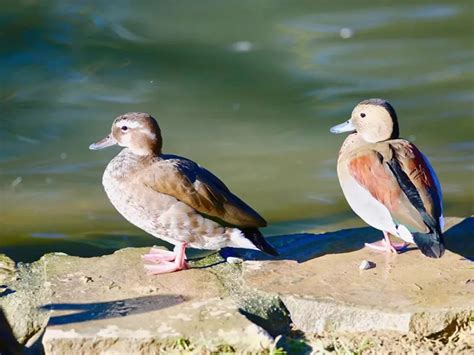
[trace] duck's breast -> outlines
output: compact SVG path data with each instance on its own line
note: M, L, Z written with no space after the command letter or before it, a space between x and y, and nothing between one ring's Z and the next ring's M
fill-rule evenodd
M170 196L158 193L148 189L142 184L132 177L125 179L112 175L106 170L103 177L103 183L104 189L110 201L120 214L133 224L153 235L160 233L160 226L159 221L160 217L175 206L178 201L174 198Z
M388 209L383 204L373 197L369 191L362 186L353 178L349 172L347 161L343 161L338 163L337 171L340 185L344 195L348 203L354 212L363 220L368 224L373 227L380 230L389 232L395 235L398 234L392 217Z
M229 245L233 229L226 228L215 222L201 215L188 205L169 195L158 192L147 186L140 175L135 175L132 170L124 174L124 168L119 169L123 172L118 174L116 161L110 163L103 176L103 186L110 201L120 214L131 223L154 236L173 244L177 242L186 242L191 247L206 249L217 249Z

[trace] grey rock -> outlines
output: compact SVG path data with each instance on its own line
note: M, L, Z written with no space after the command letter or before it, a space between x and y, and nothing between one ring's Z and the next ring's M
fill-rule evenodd
M245 282L243 277L241 264L234 264L222 263L214 266L210 271L215 274L232 298L238 307L241 313L245 315L251 321L265 329L273 336L286 333L290 330L291 320L288 311L277 294L260 291L253 287L249 287Z
M366 260L364 260L360 263L359 268L361 270L368 270L376 267L376 264L373 262Z
M41 305L47 302L49 295L47 289L45 288L46 278L44 259L31 264L20 264L14 273L14 277L10 277L6 282L6 288L0 296L0 306L4 311L6 319L12 328L13 332L17 339L22 344L26 344L29 339L33 337L44 328L48 318L48 314L40 310Z
M217 253L192 263L193 269L171 274L152 276L144 272L141 256L147 249L126 248L111 255L93 258L79 258L60 253L48 254L35 263L15 265L9 258L0 255L0 278L5 286L0 296L0 304L18 342L28 345L43 343L46 354L81 353L111 353L207 352L254 352L269 351L276 346L271 336L288 333L291 323L305 333L385 331L411 332L421 335L441 334L464 325L473 318L474 301L472 283L472 267L469 260L474 254L474 246L471 234L474 229L474 218L447 220L449 229L446 234L447 252L440 260L425 258L416 249L397 255L388 255L363 249L364 242L370 242L382 236L378 232L365 228L319 234L305 234L275 237L270 241L283 253L279 261L259 253L242 252L239 256L246 261L234 264L228 263ZM376 261L378 267L360 272L355 266L363 259Z
M241 264L243 261L243 259L235 257L227 257L226 260L227 263L232 264Z
M425 336L439 333L450 327L468 323L474 316L474 291L466 286L466 280L472 277L472 265L468 259L474 255L474 241L472 237L474 218L459 219L449 218L447 222L446 242L447 250L442 259L431 259L424 256L416 249L397 255L389 255L363 248L364 243L383 237L380 232L365 228L321 234L309 234L271 239L272 243L284 251L281 260L273 261L267 260L245 261L242 266L244 283L248 288L279 296L288 310L295 326L304 332L319 333L323 331L340 332L387 331L410 332ZM372 260L377 264L377 268L360 272L355 266L361 259ZM295 244L300 246L297 250Z
M6 255L4 254L0 254L0 284L4 285L2 284L8 283L12 281L15 275L16 271L16 267L15 262Z
M200 349L207 351L217 351L224 345L240 351L256 352L270 347L273 341L267 332L244 317L214 275L207 270L193 269L167 275L147 275L141 257L147 250L127 248L107 256L92 258L84 258L56 255L45 256L48 285L51 295L48 303L41 307L51 315L42 340L46 354L83 353L99 352L103 354L131 353L138 354L157 353L166 349Z

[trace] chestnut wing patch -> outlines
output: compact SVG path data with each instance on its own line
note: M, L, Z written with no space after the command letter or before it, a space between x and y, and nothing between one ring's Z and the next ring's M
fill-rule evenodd
M370 192L372 196L384 205L391 211L395 210L398 205L402 191L392 173L387 169L383 163L383 157L381 154L371 150L363 153L350 160L349 165L350 174L355 178L357 182Z
M389 142L383 142L378 145L376 150L364 150L349 161L349 172L359 184L369 191L371 195L388 208L393 217L399 222L411 227L415 231L427 233L429 229L434 230L440 230L439 218L442 213L441 191L439 189L439 184L433 170L424 156L413 144L405 140L400 139Z
M388 209L396 223L401 223L413 230L427 232L427 228L419 211L411 202L407 195L411 191L405 191L403 185L399 182L390 165L392 159L387 159L379 152L375 150L364 150L351 159L349 163L349 171L356 181L368 191L371 195ZM382 151L390 153L389 150L384 149Z

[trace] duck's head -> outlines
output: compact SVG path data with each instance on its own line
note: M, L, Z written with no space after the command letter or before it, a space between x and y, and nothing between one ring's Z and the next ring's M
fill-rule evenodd
M99 141L90 145L88 149L95 150L102 149L117 144L120 146L129 148L134 154L141 155L161 154L162 142L161 132L158 124L152 116L146 113L131 112L123 114L117 117L112 124L111 133Z
M331 133L353 132L357 132L364 140L370 143L374 143L384 141L390 139L394 139L399 137L399 129L397 117L395 110L388 101L381 99L370 99L360 102L353 110L349 120L330 129Z

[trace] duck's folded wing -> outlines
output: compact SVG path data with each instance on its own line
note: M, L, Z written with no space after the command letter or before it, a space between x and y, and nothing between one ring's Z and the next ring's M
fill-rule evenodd
M158 168L151 166L151 172L143 175L148 176L146 185L158 192L172 196L190 206L200 213L218 219L227 224L238 227L262 227L266 226L266 221L255 211L231 192L220 179L207 170L201 167L197 164L187 159L175 157L177 158L161 161Z
M430 217L438 221L442 214L442 192L438 178L434 170L426 157L419 151L415 145L405 140L400 140L391 143L391 149L393 153L393 158L390 165L400 184L405 186L404 191L416 191L419 195L413 194L409 197L411 201L419 211L424 212Z
M376 149L369 149L358 152L349 162L349 172L359 184L369 191L371 195L384 205L389 211L397 223L403 224L413 231L426 233L435 228L439 228L439 217L441 213L441 199L436 177L432 175L432 171L423 156L413 144L403 140L399 140L394 143L383 142L376 145Z

